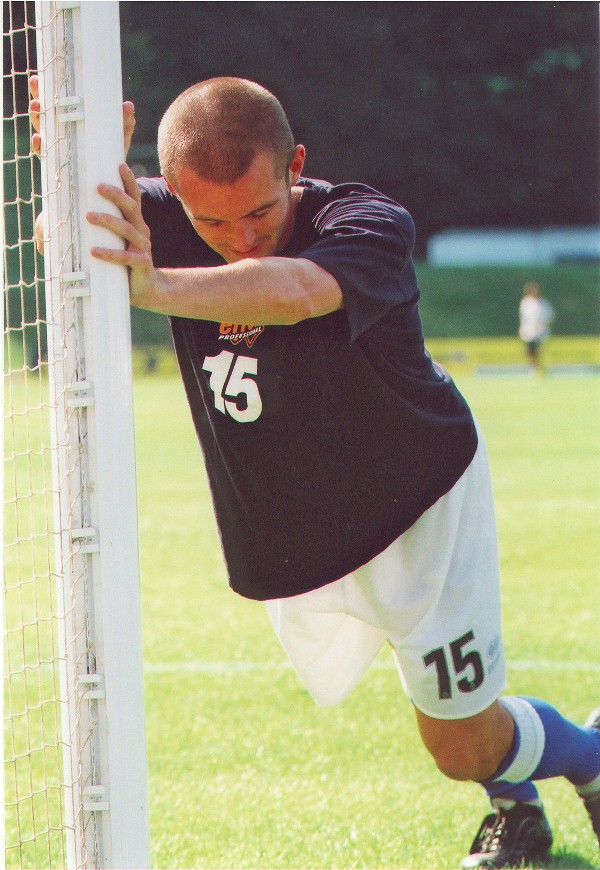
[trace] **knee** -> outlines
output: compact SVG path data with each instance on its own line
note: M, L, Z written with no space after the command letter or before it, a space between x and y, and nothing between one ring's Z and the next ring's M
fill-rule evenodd
M427 747L433 758L437 767L444 776L457 781L481 781L493 775L498 766L496 754L492 746L483 745L475 741L466 742L464 741L450 742L446 741L442 744Z
M450 779L461 781L471 780L482 781L494 775L511 746L514 729L514 722L506 709L496 703L482 713L470 718L461 720L435 720L417 711L417 716L420 732L425 746L434 759L439 770Z

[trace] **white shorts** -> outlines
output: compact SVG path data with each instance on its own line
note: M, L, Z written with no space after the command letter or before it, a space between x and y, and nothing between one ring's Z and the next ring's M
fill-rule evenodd
M356 685L386 641L390 643L403 687L417 708L433 718L454 719L475 715L488 707L502 692L505 682L505 666L501 632L499 567L493 501L486 451L481 435L475 458L455 486L420 517L418 521L372 561L339 580L299 596L266 602L269 615L282 645L303 683L318 703L327 707L341 701Z

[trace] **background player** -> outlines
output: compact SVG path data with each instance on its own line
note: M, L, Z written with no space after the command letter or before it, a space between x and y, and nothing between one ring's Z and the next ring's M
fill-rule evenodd
M524 343L526 348L527 356L534 371L538 373L543 373L540 355L541 346L550 334L550 327L555 318L555 313L551 304L542 297L540 285L536 282L527 282L523 289L523 294L519 307L519 336Z

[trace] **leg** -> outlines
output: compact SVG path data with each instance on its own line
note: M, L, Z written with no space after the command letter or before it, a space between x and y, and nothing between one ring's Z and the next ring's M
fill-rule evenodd
M495 703L482 713L468 719L440 721L416 711L418 725L423 741L442 773L455 780L473 779L482 782L496 810L485 819L463 864L464 868L519 866L521 862L542 856L552 843L551 833L531 781L563 775L574 785L584 802L595 832L600 840L600 710L594 712L583 729L567 720L551 705L539 699L509 697Z
M497 701L484 711L470 718L457 720L436 720L416 710L417 723L425 746L432 755L440 771L451 779L484 781L491 778L510 754L515 742L515 721L506 707ZM552 843L552 836L534 786L525 781L504 798L491 798L496 810L485 818L475 838L468 857L463 862L464 868L517 866L545 853Z
M433 757L442 774L452 779L481 781L493 775L509 752L513 742L514 732L514 720L506 708L495 702L483 712L469 718L449 720L434 719L415 708L417 721L423 743Z
M499 618L499 582L493 516L486 469L476 459L461 481L406 536L402 555L408 559L411 540L431 519L435 525L428 541L418 540L419 550L427 554L423 578L443 574L445 583L426 618L406 635L390 635L405 686L414 704L422 740L443 773L451 779L479 781L489 796L495 811L485 819L464 866L471 867L517 866L542 856L553 840L533 780L565 775L576 787L594 821L598 814L597 794L600 800L600 734L593 728L582 729L567 721L549 705L535 699L502 698L503 665ZM403 576L419 576L413 563ZM450 553L450 563L445 567L439 553ZM447 533L452 516L459 522ZM464 486L460 499L459 487Z
M449 778L459 780L475 780L491 788L497 783L496 794L500 794L505 787L525 781L564 776L584 795L600 790L600 735L597 724L581 728L563 717L554 707L539 698L504 698L476 716L465 719L449 720L436 720L416 710L417 720L423 742L434 758L439 769Z

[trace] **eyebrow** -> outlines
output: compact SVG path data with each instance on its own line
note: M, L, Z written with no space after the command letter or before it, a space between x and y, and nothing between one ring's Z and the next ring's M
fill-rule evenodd
M242 219L251 216L256 213L267 209L273 206L277 203L278 199L275 199L257 207L253 209L249 212L237 219ZM221 222L223 219L201 215L192 215L193 219L197 220L213 222Z

